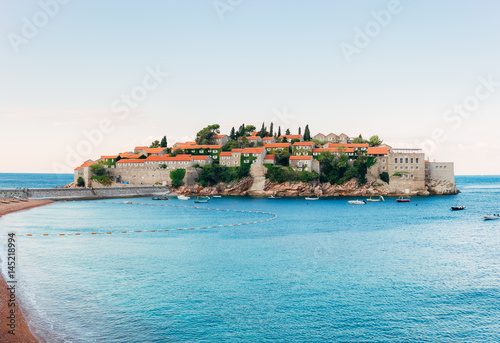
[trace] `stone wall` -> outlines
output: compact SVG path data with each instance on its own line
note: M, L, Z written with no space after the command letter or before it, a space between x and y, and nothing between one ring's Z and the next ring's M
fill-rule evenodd
M7 197L12 198L12 196L21 197L35 199L60 200L85 199L112 198L150 196L164 194L168 191L168 187L108 187L106 188L65 188L43 189L0 189L0 197Z

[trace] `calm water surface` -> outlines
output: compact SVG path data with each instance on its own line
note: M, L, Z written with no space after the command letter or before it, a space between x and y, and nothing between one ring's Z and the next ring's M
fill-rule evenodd
M50 174L28 173L0 173L0 189L11 188L48 188L61 187L74 181L74 174Z
M277 220L253 225L181 231L175 229L237 223L266 219L270 215L182 208L123 204L123 199L100 202L59 202L48 206L6 216L0 219L2 268L5 272L5 233L14 231L19 235L31 233L33 237L19 236L17 249L20 295L28 311L27 316L35 333L49 342L362 342L499 342L500 337L500 221L484 222L481 215L500 211L500 177L461 177L456 180L463 193L455 196L413 198L410 204L399 204L392 198L362 206L348 205L346 199L333 199L308 202L302 199L273 200L250 198L215 198L206 207L277 212ZM173 229L167 232L118 233L94 235L90 232L145 230ZM466 211L452 212L449 207L459 201L468 206ZM57 236L80 231L81 236ZM145 198L133 202L159 203ZM161 204L180 204L179 200L169 200Z

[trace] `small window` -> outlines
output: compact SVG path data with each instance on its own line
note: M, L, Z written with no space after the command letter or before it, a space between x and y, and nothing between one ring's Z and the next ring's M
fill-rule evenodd
M398 161L398 158L395 158L395 162L397 165Z
M414 159L412 158L411 157L411 162L409 163L414 163Z
M403 158L400 158L400 163L403 163Z
M405 158L405 163L408 163L408 158Z
M415 159L417 164L419 163L419 159L417 158Z

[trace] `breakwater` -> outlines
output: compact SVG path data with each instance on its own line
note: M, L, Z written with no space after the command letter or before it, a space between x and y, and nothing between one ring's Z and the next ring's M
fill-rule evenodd
M21 189L0 189L0 198L6 198L19 197L32 199L49 200L101 199L104 198L121 198L138 197L159 195L164 194L169 191L169 187L157 186L151 186L147 187L117 187L95 188L57 188L49 189L45 188Z

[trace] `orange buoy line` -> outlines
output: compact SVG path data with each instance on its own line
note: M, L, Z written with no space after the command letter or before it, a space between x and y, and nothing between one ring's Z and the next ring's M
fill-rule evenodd
M259 211L255 211L236 210L212 208L193 206L158 204L140 203L142 202L134 203L106 202L107 201L94 201L97 203L137 205L170 207L189 208L207 210L232 212L264 214L269 215L273 215L273 217L263 220L234 224L205 226L196 228L194 227L187 228L167 229L140 230L122 231L90 232L90 235L108 235L116 233L120 233L124 234L129 233L156 232L164 232L177 231L201 229L225 227L230 227L262 223L277 219L277 214L275 213ZM72 236L70 235L80 236L85 233L76 232L74 233L59 233L47 234L49 233L40 234L40 236ZM38 236L31 234L25 234L29 237ZM88 201L81 201L75 200L75 202L90 202Z

